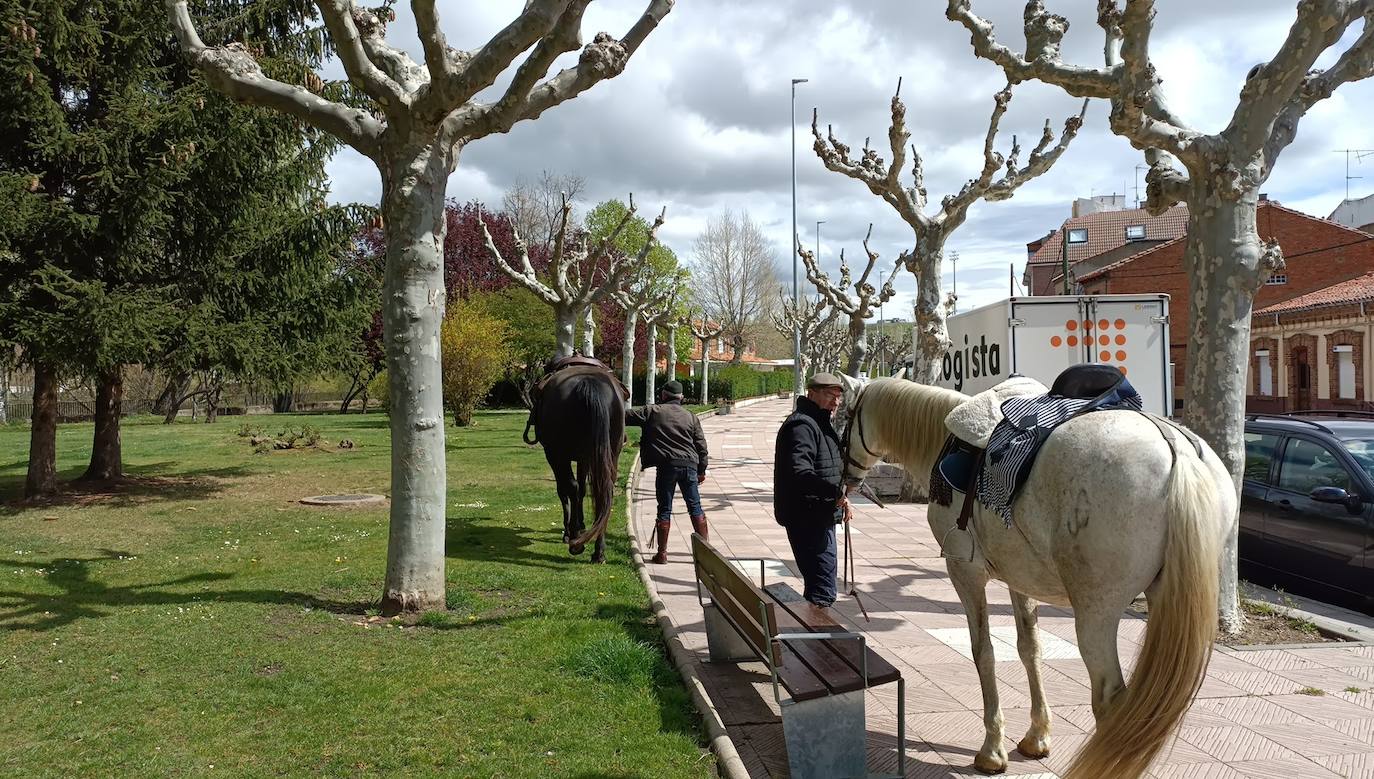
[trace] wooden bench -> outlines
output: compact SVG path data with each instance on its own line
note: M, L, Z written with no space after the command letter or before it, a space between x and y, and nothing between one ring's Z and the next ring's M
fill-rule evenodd
M825 610L811 604L786 583L765 584L762 559L757 585L697 534L691 535L698 599L702 603L711 662L761 661L769 667L775 698L780 705L791 776L795 779L867 777L864 689L896 681L898 700L898 776L905 776L905 681L898 670L867 646L864 635L846 630Z

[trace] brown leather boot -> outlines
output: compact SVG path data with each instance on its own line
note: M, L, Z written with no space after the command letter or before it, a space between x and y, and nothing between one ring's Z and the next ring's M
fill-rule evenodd
M657 552L650 561L655 564L665 564L667 561L667 548L668 540L671 528L671 523L660 521L656 525Z
M704 513L696 517L691 518L693 532L701 536L703 540L709 540L707 519Z

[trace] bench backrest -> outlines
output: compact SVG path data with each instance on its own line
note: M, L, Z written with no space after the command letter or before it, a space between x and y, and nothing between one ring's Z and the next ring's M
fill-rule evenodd
M779 634L774 602L733 564L697 534L692 533L692 546L696 578L710 594L714 604L738 629L742 638L751 646L760 658L769 659L775 664L781 664L780 648L772 637Z

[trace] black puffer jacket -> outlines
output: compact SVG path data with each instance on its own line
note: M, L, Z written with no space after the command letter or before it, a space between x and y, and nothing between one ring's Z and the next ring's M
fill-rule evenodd
M796 409L784 422L778 434L775 447L774 486L775 518L780 525L833 523L842 520L842 511L836 503L843 494L842 481L843 463L839 438L830 421L831 414L803 396L798 399Z
M642 467L663 466L695 467L699 473L705 473L708 462L707 442L699 419L677 400L629 409L626 413L626 425L643 427L643 434L640 445Z

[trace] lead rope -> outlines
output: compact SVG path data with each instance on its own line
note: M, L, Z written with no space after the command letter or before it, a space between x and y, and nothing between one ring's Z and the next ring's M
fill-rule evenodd
M844 579L847 595L851 596L859 607L866 622L872 622L857 590L853 575L854 570L852 540L849 522L845 520L844 525L845 555L844 570Z

